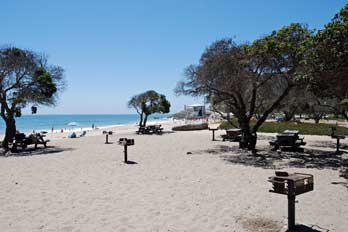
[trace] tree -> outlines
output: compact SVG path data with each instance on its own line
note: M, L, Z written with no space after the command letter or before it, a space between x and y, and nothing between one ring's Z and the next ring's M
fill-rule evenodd
M243 132L242 139L240 146L251 150L255 149L257 137L256 132L272 111L278 107L282 100L285 98L296 83L296 79L300 74L303 56L307 39L311 37L311 33L306 27L299 24L293 24L274 32L270 35L256 41L252 45L244 44L238 45L230 39L223 39L212 44L202 55L198 65L192 65L185 69L186 80L179 82L175 90L177 94L182 94L195 96L204 95L209 95L212 106L219 106L223 105L227 112L232 112L238 120L239 126ZM256 113L260 115L255 124L251 128L250 121Z
M323 118L324 115L335 112L334 107L337 104L331 99L326 99L317 97L314 93L309 90L306 85L297 85L281 103L278 108L279 110L283 112L285 117L284 120L289 121L293 119L296 114L309 114L315 121L315 123L319 123L319 120Z
M321 30L314 36L309 54L306 60L308 71L307 71L312 90L318 97L331 98L335 98L338 103L348 98L348 5L345 5L333 18L330 23L326 24L323 30ZM337 104L336 110L348 120L348 113L346 108L342 108Z
M129 100L128 105L129 108L134 108L137 112L139 114L140 118L139 126L146 126L148 116L154 113L169 113L171 105L164 95L158 93L152 90L150 90L143 93L134 96Z
M64 87L63 70L62 68L58 66L48 65L45 57L34 52L13 47L7 47L0 49L0 99L1 109L0 114L6 125L5 137L2 144L5 149L8 149L9 145L13 138L16 132L16 126L15 117L21 117L21 110L29 104L33 104L32 111L35 114L38 105L54 105L56 101L58 92Z

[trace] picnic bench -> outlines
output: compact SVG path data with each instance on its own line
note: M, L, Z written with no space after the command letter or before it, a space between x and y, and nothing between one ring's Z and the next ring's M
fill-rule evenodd
M227 128L226 133L225 135L221 135L221 136L224 142L225 141L238 142L240 142L242 137L242 130L238 128L233 128L235 129L228 129Z
M140 126L138 129L137 134L162 134L163 132L163 127L162 129L161 125L151 125L144 127L145 126Z
M283 147L292 149L293 150L300 150L302 145L306 145L306 142L302 141L304 140L304 137L299 137L299 131L293 130L285 130L285 131L277 135L275 140L273 140L269 142L271 146L273 146L275 147L271 150L278 150L278 149Z
M21 147L22 150L26 149L28 145L35 145L34 148L37 149L37 146L41 144L42 145L43 145L45 149L47 147L47 143L51 140L45 140L44 137L46 136L39 133L34 134L30 134L28 137L23 133L17 133L14 138L13 140L12 147L12 151L17 151L18 147Z

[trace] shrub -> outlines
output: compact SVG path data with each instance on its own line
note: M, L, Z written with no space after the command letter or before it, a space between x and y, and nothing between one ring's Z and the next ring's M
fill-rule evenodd
M208 129L208 124L206 123L203 123L199 124L190 124L179 126L173 127L172 130L175 131L188 131L199 130L203 130Z
M317 124L309 123L285 122L277 123L279 122L266 122L259 128L258 132L275 133L280 133L284 131L285 130L296 130L300 131L301 134L316 135L330 135L331 133L331 127L335 126L335 124L329 124L321 123ZM337 130L336 132L337 134L341 134L348 135L348 128L337 126ZM234 128L229 123L225 121L220 124L219 128L223 129Z

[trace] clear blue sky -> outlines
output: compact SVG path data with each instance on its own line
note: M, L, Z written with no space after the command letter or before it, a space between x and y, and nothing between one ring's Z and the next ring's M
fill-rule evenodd
M67 88L61 95L58 106L54 108L39 108L40 114L108 113L130 113L135 112L127 108L126 104L130 97L145 90L152 89L165 94L172 104L172 112L182 109L184 104L198 102L202 102L202 99L193 99L189 97L176 97L173 92L176 82L183 78L183 68L197 62L204 49L215 40L227 37L233 37L238 41L251 41L292 22L306 23L311 28L322 28L347 1L337 0L295 0L289 1L271 0L263 1L259 0L223 1L215 0L203 1L176 0L112 1L101 0L97 1L61 0L52 1L46 0L0 0L0 44L12 45L46 53L50 63L60 65L66 70Z

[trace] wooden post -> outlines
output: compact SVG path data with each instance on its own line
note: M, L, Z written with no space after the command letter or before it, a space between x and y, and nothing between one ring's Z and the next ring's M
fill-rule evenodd
M215 131L218 129L215 129L209 128L210 131L212 131L212 141L215 141Z
M339 151L340 139L339 137L335 138L337 139L336 149L336 153L339 154Z
M106 142L104 143L108 144L109 143L108 140L108 132L106 135Z
M128 162L127 155L127 146L125 143L124 148L124 162L127 163Z

